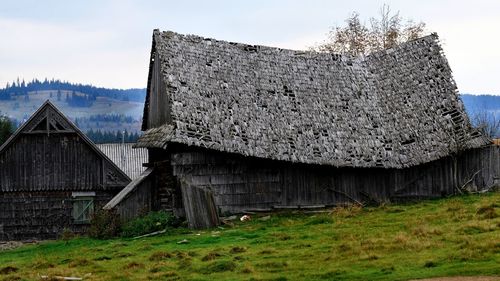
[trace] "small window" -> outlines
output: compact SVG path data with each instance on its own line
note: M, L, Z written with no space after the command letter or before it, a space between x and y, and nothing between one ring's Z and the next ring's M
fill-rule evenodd
M78 224L85 224L90 223L90 218L94 211L94 202L95 192L73 192L72 196L73 198L73 207L72 214L74 222Z

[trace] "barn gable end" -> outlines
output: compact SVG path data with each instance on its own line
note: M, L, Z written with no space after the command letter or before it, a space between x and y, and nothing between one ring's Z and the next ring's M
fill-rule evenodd
M122 187L130 181L129 177L122 171L87 137L48 100L0 147L0 190L5 192L35 190L80 190L111 189L117 187Z
M108 157L51 103L47 100L0 148L0 226L0 240L41 239L56 238L65 227L79 233L85 230L92 212L103 205L130 182L130 178L113 163Z

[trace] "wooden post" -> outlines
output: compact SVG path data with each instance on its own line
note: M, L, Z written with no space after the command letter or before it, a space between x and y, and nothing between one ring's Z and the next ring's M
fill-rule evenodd
M220 223L212 191L205 188L190 185L190 184L183 183L181 186L183 202L187 220L190 228L199 229L215 227Z

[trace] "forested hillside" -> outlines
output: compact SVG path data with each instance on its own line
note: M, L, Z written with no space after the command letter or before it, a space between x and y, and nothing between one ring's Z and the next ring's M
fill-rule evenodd
M0 114L7 116L17 126L24 122L45 100L50 100L83 131L96 142L119 142L123 140L133 142L139 137L145 93L145 89L108 89L91 85L75 84L54 79L50 80L46 79L42 81L36 79L29 82L20 79L7 84L5 88L0 89Z
M118 100L129 101L144 102L145 93L145 89L112 89L93 86L94 85L75 84L54 79L50 80L46 79L42 81L35 79L29 82L17 79L11 83L7 83L6 87L0 90L0 100L11 100L13 97L18 96L26 95L31 92L42 91L58 91L59 94L62 91L75 93L74 92L82 93L78 97L85 97L85 100L95 101L97 97L105 97ZM74 106L91 106L92 103L81 104L78 102L74 102ZM56 97L59 99L63 98L61 94ZM77 99L80 101L84 99Z
M465 94L461 96L461 97L465 106L466 110L473 125L474 126L479 128L487 135L494 138L500 138L500 96L486 95L473 95Z
M500 96L490 95L480 95L463 94L461 97L468 113L472 116L477 113L485 111L493 113L500 117Z

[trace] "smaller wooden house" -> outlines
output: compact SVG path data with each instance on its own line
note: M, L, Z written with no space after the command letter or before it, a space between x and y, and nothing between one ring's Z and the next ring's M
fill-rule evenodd
M50 239L58 237L65 227L77 233L84 231L88 225L92 212L108 201L132 180L114 163L88 138L50 102L46 101L0 148L0 240Z

